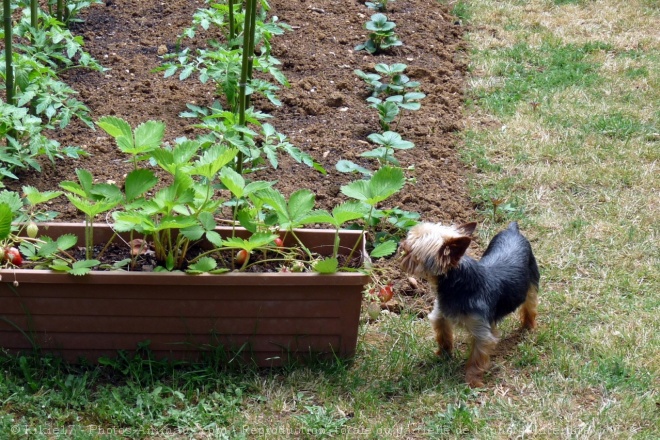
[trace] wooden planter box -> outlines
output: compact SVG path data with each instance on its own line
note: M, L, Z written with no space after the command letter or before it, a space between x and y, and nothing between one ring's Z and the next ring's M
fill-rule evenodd
M118 350L134 351L141 342L150 341L150 348L156 358L196 360L202 351L222 347L233 357L238 352L243 359L261 366L276 366L311 353L350 358L355 352L363 287L369 282L369 276L361 273L340 273L329 275L309 273L229 273L218 275L190 275L178 273L98 272L78 277L49 270L0 270L0 347L15 352L37 349L61 356L72 363L83 358L95 363L100 356L115 357ZM310 249L322 253L331 251L334 234L332 230L300 230L296 233ZM77 234L82 244L84 233L81 224L55 223L41 226L41 230L54 237L67 233ZM347 252L363 236L357 231L341 231L341 248ZM100 225L95 228L95 242L106 242L112 235L109 227ZM364 242L360 248L364 254Z

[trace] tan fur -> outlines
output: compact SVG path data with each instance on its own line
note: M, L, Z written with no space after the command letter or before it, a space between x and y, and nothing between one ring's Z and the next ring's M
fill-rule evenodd
M483 373L488 370L490 363L490 358L499 340L492 332L490 324L479 317L475 316L468 316L461 320L461 322L473 337L471 351L466 368L466 382L472 387L483 387Z
M538 291L537 286L532 285L528 291L526 300L519 309L521 318L522 328L530 330L536 327L537 308L538 302Z
M428 317L434 330L437 344L438 344L438 349L435 354L439 355L446 354L450 355L453 350L453 328L452 324L440 311L438 304L436 299L434 310L430 313Z
M473 223L457 227L428 223L420 223L410 230L406 239L401 245L402 266L405 271L416 276L427 279L445 272L457 263L458 259L452 259L452 251L448 244L469 238L467 232L471 233L474 229Z

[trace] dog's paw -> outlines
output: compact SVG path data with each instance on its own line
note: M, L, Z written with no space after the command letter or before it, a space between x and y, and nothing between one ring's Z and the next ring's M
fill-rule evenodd
M452 350L449 350L445 348L440 348L435 351L435 354L439 357L448 359L452 357Z

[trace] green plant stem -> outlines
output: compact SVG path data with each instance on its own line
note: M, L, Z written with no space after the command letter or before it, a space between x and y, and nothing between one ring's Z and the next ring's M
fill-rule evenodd
M347 266L353 256L353 255L357 249L358 245L364 240L364 236L366 232L366 230L371 221L372 215L373 215L374 207L372 206L370 210L369 215L365 222L365 225L362 231L362 234L359 240L357 240L346 260L346 264L343 266L345 267Z
M64 0L57 0L56 13L56 19L61 22L63 23L64 17L63 18L64 4Z
M242 267L241 270L246 270L251 267L254 266L261 264L275 262L283 262L292 261L292 260L284 258L272 258L268 259L264 259L247 264L244 269Z
M185 256L187 255L189 244L190 246L190 241L184 237L177 243L177 247L180 251L180 253L177 259L177 263L175 267L180 268L182 267L185 260Z
M6 90L6 100L9 105L14 105L14 80L13 65L12 61L13 57L12 48L12 38L11 5L11 0L3 0L3 12L5 52L6 74L5 82Z
M85 215L85 251L86 259L88 260L92 259L93 245L93 219L89 215Z
M103 248L97 256L97 259L100 259L105 252L109 247L112 242L117 235L118 235L116 231L113 231L113 235L112 236L107 242Z
M35 30L38 26L38 1L36 0L31 0L30 3L31 17L30 19L31 23L31 27L35 28Z
M337 258L340 242L339 232L339 228L337 226L335 233L333 249L333 258Z
M229 39L231 46L232 49L235 49L235 43L233 42L235 37L235 32L234 9L234 0L228 0L229 14Z
M307 254L310 260L314 259L313 258L313 256L311 252L302 242L298 237L293 231L290 231L292 236L294 237L296 241L300 246L303 251Z
M252 55L249 50L252 44L250 40L254 38L254 28L250 27L253 20L252 16L256 14L256 0L247 0L245 13L244 34L244 38L242 52L241 77L239 85L239 125L245 126L246 116L246 91L248 79L251 75L249 71ZM243 153L239 151L237 158L237 163L236 170L239 174L243 174L243 163L244 157ZM243 139L243 135L241 132L241 139Z
M254 3L254 9L250 17L250 27L249 27L251 36L249 39L248 55L249 53L248 62L248 76L247 80L251 82L253 75L254 51L255 51L256 39L256 0L252 0ZM250 94L245 97L246 104L246 108L249 108L250 104Z

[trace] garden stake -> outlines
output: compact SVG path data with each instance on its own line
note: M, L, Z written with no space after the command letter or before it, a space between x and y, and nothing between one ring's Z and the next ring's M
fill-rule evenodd
M254 7L251 15L250 16L250 35L248 51L249 56L248 59L248 81L251 81L253 76L253 67L254 53L256 41L256 0L252 0L254 3ZM245 97L246 104L245 107L249 109L250 103L250 94Z
M8 104L14 105L14 80L12 60L13 55L12 52L12 36L11 9L10 0L3 0L3 13L4 23L5 45L6 78L5 80L6 90L6 99Z
M245 126L246 96L246 88L248 79L250 75L249 68L251 65L251 59L253 55L249 52L248 48L252 45L251 40L254 39L254 27L250 27L253 22L253 17L256 13L256 0L247 0L245 13L244 32L241 75L241 79L239 85L239 125ZM243 154L240 150L237 156L237 164L236 171L241 175L243 171ZM243 139L243 133L241 133L241 139Z
M31 0L30 2L31 14L30 18L31 22L31 26L36 29L38 26L38 1L36 0Z
M235 49L235 45L234 41L235 35L234 9L234 0L228 0L229 12L229 39L231 46L232 49Z

